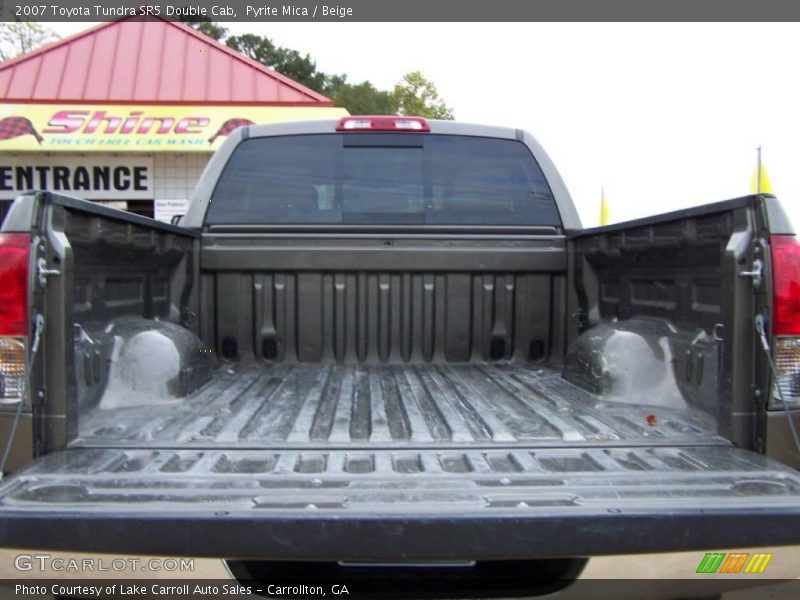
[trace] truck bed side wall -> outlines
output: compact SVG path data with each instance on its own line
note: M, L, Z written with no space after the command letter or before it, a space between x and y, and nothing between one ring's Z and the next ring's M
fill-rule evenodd
M759 213L756 198L752 197L588 231L574 238L576 286L584 330L600 323L644 317L668 321L681 331L698 333L716 340L719 349L717 364L701 364L703 358L690 346L674 357L676 379L686 389L701 386L703 378L716 377L717 394L711 398L715 404L708 407L709 396L699 397L696 402L717 417L721 434L742 446L750 448L759 446L759 411L753 397L755 353L753 335L754 296L750 279L737 275L751 263L755 225Z
M191 313L197 311L194 287L196 263L196 237L188 232L130 214L103 208L88 202L46 194L42 212L49 263L60 271L60 276L48 278L43 310L45 318L45 361L31 379L44 381L45 404L34 409L34 427L39 445L34 452L41 454L62 446L76 434L77 413L82 405L93 400L106 381L109 363L106 348L88 342L117 318L133 317L179 322L192 327Z

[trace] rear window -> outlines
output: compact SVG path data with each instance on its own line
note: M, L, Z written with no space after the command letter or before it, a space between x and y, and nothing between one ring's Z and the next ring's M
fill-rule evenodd
M231 156L214 191L206 216L206 224L345 224L390 225L561 225L552 194L538 165L526 145L514 140L460 136L401 134L323 134L257 138L243 141Z

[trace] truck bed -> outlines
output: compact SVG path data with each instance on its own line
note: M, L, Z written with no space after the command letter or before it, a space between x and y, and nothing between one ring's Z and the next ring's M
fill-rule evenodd
M97 407L80 416L80 432L72 447L244 448L365 449L424 447L533 447L717 445L729 443L717 434L713 417L695 408L647 406L609 402L564 380L557 369L520 364L404 365L278 364L224 366L216 370L211 381L186 399L166 404L105 409Z
M15 202L15 230L33 232L29 269L41 257L50 271L46 286L32 285L29 315L46 317L28 375L33 403L24 405L11 466L18 471L0 483L0 545L16 548L250 560L408 565L513 560L784 545L800 543L800 478L797 471L760 453L772 434L767 422L786 415L763 410L770 376L766 359L755 351L753 315L771 316L768 287L753 293L753 282L739 273L753 261L755 239L765 230L764 197L756 196L570 235L559 231L425 228L364 230L359 226L294 232L281 226L241 226L191 231L45 192ZM0 433L17 425L11 405L0 420Z
M80 435L69 449L49 454L3 484L1 538L18 547L74 549L91 528L94 551L225 557L259 560L430 562L566 557L579 551L585 555L733 546L790 543L795 539L800 481L795 472L760 455L735 447L716 434L712 416L696 409L607 402L565 381L558 369L517 363L441 365L252 364L219 368L207 385L179 403L93 410L81 416ZM744 524L730 527L733 518Z

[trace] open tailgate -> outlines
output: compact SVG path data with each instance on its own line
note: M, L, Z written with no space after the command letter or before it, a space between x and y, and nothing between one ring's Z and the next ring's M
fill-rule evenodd
M725 446L700 447L436 450L324 451L70 449L43 457L0 484L0 544L6 547L247 558L366 560L440 560L525 557L530 558L800 543L800 474L758 454Z

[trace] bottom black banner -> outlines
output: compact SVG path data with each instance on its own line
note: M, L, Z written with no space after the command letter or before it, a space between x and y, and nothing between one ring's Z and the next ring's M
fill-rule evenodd
M721 598L725 600L786 600L800 598L800 580L740 579L699 576L695 579L663 580L574 579L537 581L528 579L526 588L513 588L500 582L493 588L486 585L476 585L471 588L463 581L449 574L436 581L430 579L390 580L376 576L370 577L343 578L337 581L312 578L304 582L291 580L218 580L162 579L158 580L68 579L59 580L51 579L0 580L0 597L30 600L46 599L73 600L95 599L104 600L235 600L268 598L304 600L314 598L345 599L401 599L530 598L545 597L549 600L575 600L584 598L618 600L677 600Z

